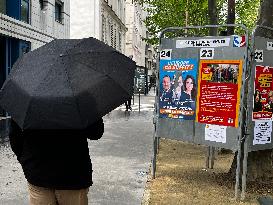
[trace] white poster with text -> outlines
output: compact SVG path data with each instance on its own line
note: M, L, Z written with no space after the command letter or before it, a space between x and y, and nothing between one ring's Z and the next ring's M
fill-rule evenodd
M222 143L226 143L226 128L227 128L226 126L214 125L210 124L206 124L205 129L205 140L210 141L218 142Z
M254 145L260 144L264 144L271 143L272 124L272 121L255 121L254 133L253 144Z

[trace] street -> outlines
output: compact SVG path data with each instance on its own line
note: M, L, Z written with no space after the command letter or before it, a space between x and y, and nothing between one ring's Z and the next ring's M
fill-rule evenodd
M149 169L151 164L152 153L153 123L153 115L154 93L145 96L141 94L141 109L139 113L138 108L138 95L135 96L134 106L132 105L133 111L129 113L124 111L124 104L104 117L105 129L103 137L97 141L89 141L90 156L93 164L93 185L89 191L89 205L107 205L105 204L117 205L127 204L134 205L140 205L141 203ZM0 204L11 205L28 205L28 199L27 184L21 168L8 144L0 145L0 156L1 160L0 169Z

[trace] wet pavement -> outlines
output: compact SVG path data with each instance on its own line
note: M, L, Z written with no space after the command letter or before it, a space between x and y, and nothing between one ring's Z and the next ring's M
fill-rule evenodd
M141 203L152 157L153 117L154 93L152 92L146 96L140 95L140 111L139 113L138 95L135 96L131 112L125 112L125 105L121 106L104 117L105 128L105 132L102 138L97 141L89 141L90 154L93 166L93 185L90 189L89 194L89 205L140 205ZM28 200L27 185L20 166L7 143L0 144L0 204L9 205L28 205Z

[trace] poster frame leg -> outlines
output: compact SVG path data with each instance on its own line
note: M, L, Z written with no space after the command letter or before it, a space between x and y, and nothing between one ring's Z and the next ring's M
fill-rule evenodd
M207 148L207 152L206 165L206 169L213 169L214 165L215 153L215 147L209 146Z
M237 200L239 196L240 188L239 190L240 182L240 170L241 164L240 166L241 156L241 136L239 136L238 143L237 158L236 176L235 189L235 199Z
M156 157L157 153L157 137L158 136L154 135L153 144L154 145L153 148L153 152L152 167L152 174L154 180L155 178L156 167L156 163L157 155Z
M211 151L210 156L210 169L213 169L214 167L215 152L215 147L211 146L211 150L209 151Z
M247 177L246 179L247 173L247 169L248 153L248 140L249 140L247 136L244 141L244 151L243 166L242 181L241 199L242 200L246 199L245 198L246 186Z

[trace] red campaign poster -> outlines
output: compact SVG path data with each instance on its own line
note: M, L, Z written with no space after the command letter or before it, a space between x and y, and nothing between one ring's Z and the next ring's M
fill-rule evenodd
M240 98L241 79L242 71L242 60L200 60L199 71L197 109L197 116L196 121L201 123L212 124L227 126L238 127L238 121Z
M273 67L263 66L259 66L258 64L255 69L254 93L253 100L253 110L252 117L254 121L257 120L272 120L273 104L273 84L272 80L273 72Z

